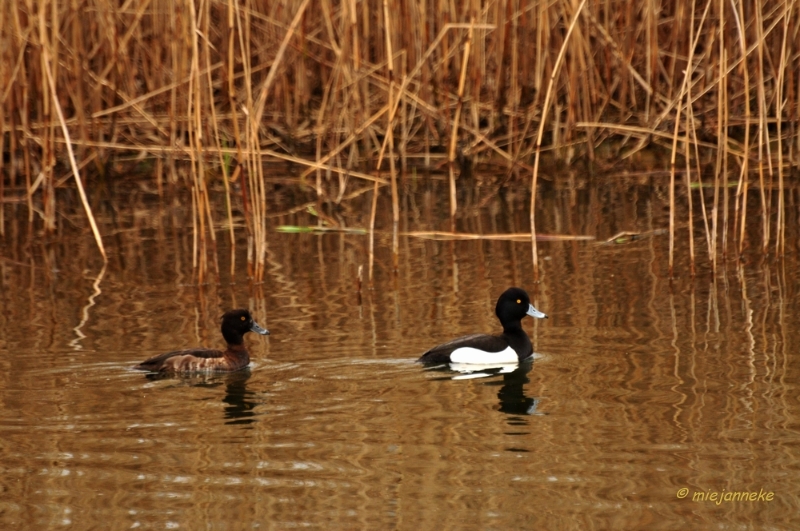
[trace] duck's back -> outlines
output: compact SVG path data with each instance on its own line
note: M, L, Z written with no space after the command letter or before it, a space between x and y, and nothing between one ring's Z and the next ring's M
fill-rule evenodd
M225 356L225 352L215 349L189 349L164 353L150 358L134 367L135 369L155 372L170 371L179 372L213 370L237 370L249 364L249 357L245 351L235 358Z

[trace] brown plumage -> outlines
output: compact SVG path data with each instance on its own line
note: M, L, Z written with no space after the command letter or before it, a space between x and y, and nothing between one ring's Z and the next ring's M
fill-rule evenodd
M135 369L153 372L186 372L235 371L246 367L250 361L249 354L244 344L243 335L251 331L264 335L268 335L269 331L259 326L253 319L248 310L244 309L236 309L225 313L222 318L221 330L228 347L224 350L197 348L169 352L152 357L135 366Z

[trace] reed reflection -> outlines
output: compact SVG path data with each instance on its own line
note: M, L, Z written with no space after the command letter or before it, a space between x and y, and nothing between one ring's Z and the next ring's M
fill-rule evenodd
M96 303L95 298L102 294L100 286L106 271L106 265L104 264L93 283L93 291L87 300L87 304L83 306L81 313L81 320L79 324L73 328L76 338L69 342L70 346L76 350L80 350L83 348L81 342L86 336L81 330L89 320L90 316L89 311Z

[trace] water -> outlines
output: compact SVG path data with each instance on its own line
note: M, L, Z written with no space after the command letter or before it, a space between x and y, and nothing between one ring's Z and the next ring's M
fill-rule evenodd
M266 283L251 286L244 276L244 251L238 252L236 283L229 282L225 231L219 232L221 283L197 286L191 282L191 212L181 203L134 194L129 207L113 216L98 212L111 262L103 271L79 210L56 239L29 232L24 211L9 219L0 260L2 311L0 315L0 524L5 529L500 529L792 529L800 506L798 370L798 252L793 245L784 261L762 260L753 252L745 263L725 262L720 274L667 278L667 237L658 235L620 246L579 241L541 242L541 283L532 282L530 244L504 241L433 241L401 235L398 273L391 273L390 234L378 235L374 287L357 291L358 268L367 264L367 239L361 234L279 234L277 224L312 222L302 214L284 214L271 221ZM537 354L534 363L510 373L477 378L451 371L426 370L413 362L428 347L465 333L498 331L493 309L497 295L511 285L524 286L549 320L524 320ZM666 217L656 190L629 183L583 192L553 190L542 195L542 231L609 237L617 231L664 228ZM130 367L149 356L179 347L220 345L218 317L230 307L248 307L272 335L246 338L254 361L250 370L228 375L151 379ZM459 230L492 233L525 231L527 198L477 185L463 201ZM402 231L446 229L446 208L429 189L405 194ZM364 226L369 212L367 196L340 215L350 226ZM754 491L762 499L725 501L725 493ZM679 234L678 271L686 270L685 231ZM388 201L379 212L378 227L390 227Z

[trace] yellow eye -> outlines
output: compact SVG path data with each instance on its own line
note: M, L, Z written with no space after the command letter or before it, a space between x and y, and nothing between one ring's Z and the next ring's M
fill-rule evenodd
M521 304L521 299L517 299L517 304Z
M243 321L247 320L246 319L245 315L244 317L243 315L240 319Z

